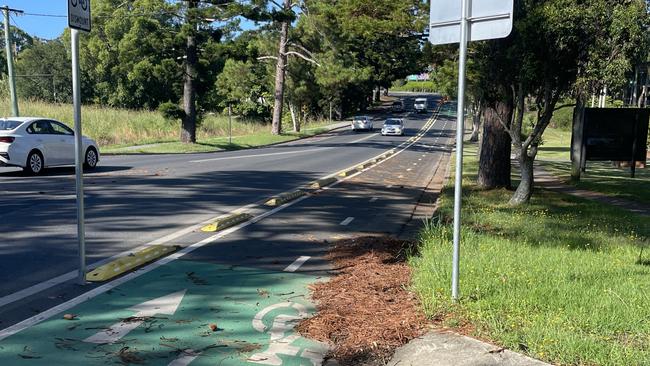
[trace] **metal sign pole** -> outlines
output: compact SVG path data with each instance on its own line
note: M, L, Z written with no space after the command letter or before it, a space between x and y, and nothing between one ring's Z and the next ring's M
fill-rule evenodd
M468 0L462 0L461 11L460 36L460 47L459 64L458 87L457 116L456 137L456 159L455 182L454 210L453 233L453 256L452 279L452 299L457 302L459 295L459 268L460 246L460 238L462 191L462 174L463 152L464 124L465 90L465 84L466 64L468 41Z
M83 145L81 125L81 96L79 72L79 30L72 28L71 33L72 65L73 99L74 115L75 151L76 191L77 199L77 230L79 250L79 265L78 278L77 282L80 284L85 284L86 265L85 250L85 233L84 210L83 164L84 160L83 151Z

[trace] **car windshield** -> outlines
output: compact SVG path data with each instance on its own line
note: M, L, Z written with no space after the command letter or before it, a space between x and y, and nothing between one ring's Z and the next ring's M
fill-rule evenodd
M399 125L401 124L399 120L388 120L383 124L388 125Z
M0 131L4 131L11 130L15 129L23 123L22 121L6 120L0 120Z

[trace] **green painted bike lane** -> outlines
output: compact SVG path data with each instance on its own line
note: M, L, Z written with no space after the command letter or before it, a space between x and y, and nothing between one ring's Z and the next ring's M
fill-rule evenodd
M72 320L63 319L63 313L0 341L0 365L106 365L110 364L182 366L219 365L319 365L327 349L326 345L300 337L292 329L300 319L310 316L314 309L307 299L307 285L316 281L316 277L299 273L277 272L261 269L228 266L194 261L177 260L138 277L65 312L77 316Z

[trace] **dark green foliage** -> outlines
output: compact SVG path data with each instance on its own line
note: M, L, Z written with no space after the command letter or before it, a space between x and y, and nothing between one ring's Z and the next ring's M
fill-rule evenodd
M185 113L182 108L175 103L169 101L159 104L158 109L159 113L166 119L172 121L176 121L181 120L185 117Z

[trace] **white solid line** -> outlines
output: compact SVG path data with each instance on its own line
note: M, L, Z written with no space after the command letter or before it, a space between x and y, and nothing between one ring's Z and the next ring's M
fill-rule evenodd
M377 201L379 199L376 197L372 197L374 198L371 198L369 202L372 203Z
M301 256L298 258L291 264L284 269L285 272L294 272L300 268L305 262L311 258L310 256Z
M341 224L339 225L346 226L354 220L354 217L348 217L340 223Z
M232 214L227 213L205 220L200 223L180 230L164 236L155 240L137 247L114 255L110 257L93 263L88 265L88 270L92 270L100 266L117 259L145 249L151 246L164 244L189 233L199 229L204 226L220 218ZM38 293L76 278L78 274L78 270L74 270L58 276L5 296L0 297L0 307L20 300ZM234 211L237 212L252 207L255 203L243 207Z
M326 147L324 148L320 148L304 150L283 152L272 153L262 154L255 154L239 156L224 157L205 159L189 161L191 163L198 163L203 162L225 160L240 159L256 157L263 157L280 155L297 154L301 154L308 153L325 150L334 149L331 147Z
M372 134L356 140L348 142L347 144L351 144L356 143L369 139L378 135L379 134L376 133Z

